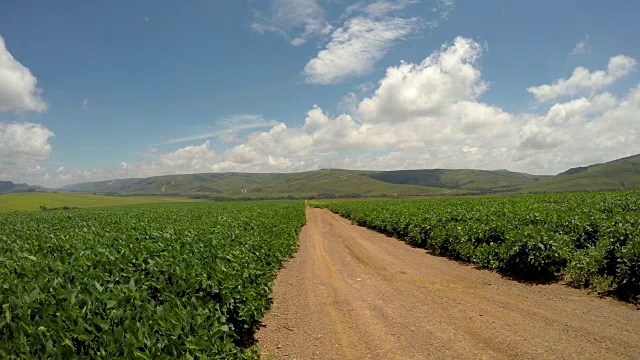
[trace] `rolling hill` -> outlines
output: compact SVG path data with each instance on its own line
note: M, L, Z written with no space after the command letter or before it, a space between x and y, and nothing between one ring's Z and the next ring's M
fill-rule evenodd
M115 195L162 195L166 196L183 195L214 198L251 198L255 199L289 197L366 197L456 195L504 192L513 193L615 190L640 188L640 154L606 163L571 169L554 176L534 175L503 170L443 169L376 171L326 169L296 173L215 173L172 175L143 178L123 179L68 185L61 189L66 191Z
M495 170L491 171L485 170L461 169L454 170L446 169L431 169L427 170L402 170L364 173L364 175L382 181L394 184L407 184L452 189L487 192L517 190L523 186L533 184L550 177L541 175L532 175L523 173L511 172L507 170Z
M617 190L630 189L640 189L640 154L604 163L583 167L578 167L570 169L553 177L544 180L537 183L528 185L523 187L523 191L528 192L556 192L579 191Z
M218 197L270 198L275 197L350 197L450 195L516 189L521 186L539 181L543 177L500 170L496 171L472 170L428 170L379 172L348 170L324 169L313 171L287 174L281 173L217 173L161 176L138 179L125 179L78 184L66 186L61 190L117 195L196 195Z
M0 194L20 193L27 192L32 192L41 191L45 189L38 186L32 186L24 183L22 184L16 184L10 181L0 181Z
M61 190L69 191L119 195L197 195L215 197L248 198L297 197L312 197L316 196L329 197L387 196L398 195L434 195L452 193L449 189L421 186L392 184L361 175L359 171L341 170L318 170L299 173L222 173L171 175L137 179L127 179L87 183L65 186Z

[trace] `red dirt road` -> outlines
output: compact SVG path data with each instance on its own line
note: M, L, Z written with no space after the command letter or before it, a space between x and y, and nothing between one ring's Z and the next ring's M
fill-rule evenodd
M307 208L307 224L302 230L299 251L278 274L275 281L273 306L257 335L262 353L273 355L277 359L588 359L640 359L640 312L636 307L611 299L603 299L560 284L542 285L529 285L506 279L493 272L475 269L448 259L427 254L425 250L413 248L399 241L354 225L327 210Z

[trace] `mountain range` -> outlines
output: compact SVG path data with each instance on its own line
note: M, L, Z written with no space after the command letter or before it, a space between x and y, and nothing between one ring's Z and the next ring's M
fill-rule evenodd
M510 193L526 193L634 189L640 188L640 154L601 164L573 168L554 176L536 175L500 170L442 169L374 171L327 169L296 173L214 173L171 175L142 178L121 179L75 184L62 187L63 191L118 195L142 195L187 196L218 199L248 198L257 199L266 198L365 197L457 195L505 192Z
M34 186L23 183L24 184L16 184L10 181L0 181L0 194L16 193L31 192L41 191L45 189L39 186Z

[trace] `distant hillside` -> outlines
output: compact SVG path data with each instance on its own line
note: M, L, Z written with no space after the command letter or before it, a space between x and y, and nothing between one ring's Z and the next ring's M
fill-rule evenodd
M503 191L534 183L543 177L500 170L496 171L468 170L427 170L379 172L347 170L326 169L299 173L217 173L161 176L139 179L125 179L78 184L66 186L62 190L116 195L200 195L204 196L261 198L270 197L350 197L444 195L472 193L480 191Z
M317 170L308 172L294 173L215 173L160 176L140 179L126 179L85 183L66 186L61 190L69 191L119 195L197 195L213 197L256 198L289 197L353 197L376 196L409 196L432 195L461 193L450 189L411 185L393 184L362 175L360 171L342 170Z
M113 195L163 195L167 196L182 195L222 199L231 198L259 198L302 197L363 197L453 195L504 192L512 193L529 192L590 191L640 188L640 154L608 163L570 169L555 176L532 175L504 170L444 169L382 171L368 171L327 169L297 173L219 173L172 175L146 178L122 179L78 184L65 186L62 190L69 191Z
M32 192L44 190L41 186L33 186L26 184L16 184L10 181L0 181L0 194L16 193L27 192Z
M429 170L407 170L376 172L372 172L366 173L366 176L382 181L397 184L407 184L443 188L465 190L491 192L513 190L519 190L522 186L533 184L551 176L532 175L523 173L511 172L507 170L496 170L492 171L467 169L454 170L446 169L431 169Z
M581 191L616 190L631 189L640 189L640 154L605 163L592 165L585 167L578 167L570 169L564 172L535 184L526 186L522 189L527 192L548 192Z

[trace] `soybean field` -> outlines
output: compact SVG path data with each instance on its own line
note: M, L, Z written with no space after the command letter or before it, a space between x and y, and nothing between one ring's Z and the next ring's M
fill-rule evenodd
M101 209L0 214L0 347L0 358L70 358L74 357L159 359L164 358L254 358L259 356L252 337L259 321L269 307L272 280L281 264L297 250L299 232L305 221L304 204L293 202L171 204Z
M564 278L571 285L583 287L604 295L613 295L623 300L636 303L640 302L640 191L624 191L623 192L577 193L504 197L485 197L418 200L388 200L328 202L318 204L362 226L403 240L413 246L429 249L434 253L473 263L480 268L495 269L515 278L533 281L551 281Z

